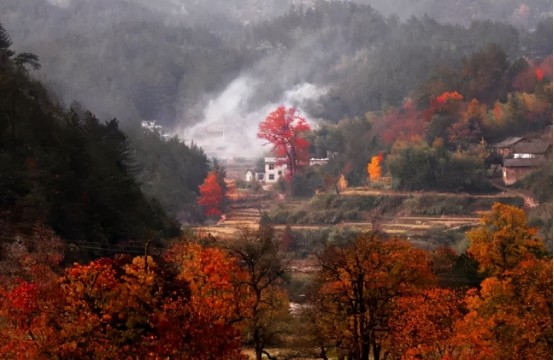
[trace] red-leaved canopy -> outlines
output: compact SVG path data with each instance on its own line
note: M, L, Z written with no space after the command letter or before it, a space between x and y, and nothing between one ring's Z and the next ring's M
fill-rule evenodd
M217 180L217 175L215 171L210 171L207 176L203 183L199 188L200 192L200 196L198 200L198 204L204 208L204 212L206 216L217 216L221 215L221 208L224 197L222 189Z
M304 137L307 132L310 131L310 127L304 118L298 115L295 108L287 108L284 106L280 106L268 115L264 121L259 124L258 138L267 140L273 147L274 155L278 158L284 158L288 168L290 177L294 176L298 168L308 163L309 159L309 143Z

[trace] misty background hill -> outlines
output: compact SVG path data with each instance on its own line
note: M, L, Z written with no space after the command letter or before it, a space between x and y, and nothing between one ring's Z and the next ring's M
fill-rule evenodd
M261 151L255 135L258 123L276 106L283 103L298 107L312 119L338 120L399 105L415 88L443 65L459 64L465 58L494 42L512 59L523 56L540 58L552 53L552 1L501 1L487 0L447 1L369 0L365 1L251 0L232 1L162 0L5 0L0 5L0 19L13 38L16 50L35 53L40 59L43 68L34 74L67 105L77 101L103 118L117 117L124 127L136 127L142 120L156 120L171 132L206 147L208 154L246 156Z

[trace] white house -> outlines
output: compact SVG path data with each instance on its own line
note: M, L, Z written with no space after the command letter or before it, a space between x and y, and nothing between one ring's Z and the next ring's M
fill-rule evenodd
M264 171L265 169L264 181L267 183L275 183L283 176L284 176L287 170L287 165L285 164L283 159L279 159L274 157L265 157L264 160L265 164Z
M287 166L284 158L266 157L264 159L264 172L253 172L250 170L245 171L245 180L249 182L254 180L267 183L275 183L282 177L286 174L287 170ZM309 166L319 166L327 164L329 160L328 158L311 158L309 162Z

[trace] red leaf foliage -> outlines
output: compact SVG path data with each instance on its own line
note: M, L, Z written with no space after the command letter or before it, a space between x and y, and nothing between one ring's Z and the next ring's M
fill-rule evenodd
M221 215L221 206L224 198L222 189L218 182L217 175L215 171L210 171L203 184L199 188L200 192L200 196L198 200L198 204L204 208L205 215L209 217L212 216L217 216Z
M376 121L385 122L386 130L383 131L382 140L385 145L391 145L397 141L408 141L420 136L424 133L426 124L424 114L417 110L413 102L411 100L404 103L401 109L393 109L384 114L382 118Z
M304 118L298 115L295 108L288 108L281 106L268 115L264 121L259 124L258 138L266 140L273 145L273 151L276 157L285 159L290 175L293 176L298 168L306 164L309 159L309 143L304 137L306 133L310 131L310 127Z

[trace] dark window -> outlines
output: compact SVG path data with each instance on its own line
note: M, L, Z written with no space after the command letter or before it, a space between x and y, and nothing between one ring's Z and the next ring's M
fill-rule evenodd
M273 170L274 168L274 164L269 164L268 167L269 165L269 170Z
M273 174L269 174L268 179L270 180L274 180L275 179L275 175Z

